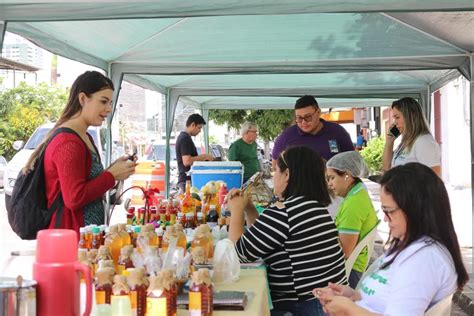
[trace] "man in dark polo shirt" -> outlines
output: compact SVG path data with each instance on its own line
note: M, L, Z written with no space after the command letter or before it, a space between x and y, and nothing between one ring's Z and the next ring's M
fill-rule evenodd
M295 118L296 124L284 130L276 139L272 153L272 166L275 167L276 160L282 151L291 146L303 145L311 148L320 154L324 159L328 160L339 152L350 151L354 150L353 144L349 135L345 129L338 124L326 121L320 118L321 111L316 100L313 96L306 95L298 99L295 104Z
M191 177L186 174L190 169L192 164L196 161L204 161L213 159L212 155L206 154L198 155L197 150L191 137L199 134L202 128L206 123L203 117L198 114L191 114L186 121L186 127L185 131L182 131L178 137L176 143L176 155L179 175L178 176L178 186L183 193L185 190L185 185L187 180L191 180Z

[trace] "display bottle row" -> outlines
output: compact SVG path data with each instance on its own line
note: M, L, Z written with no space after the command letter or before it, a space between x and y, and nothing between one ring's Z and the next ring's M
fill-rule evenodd
M97 272L95 288L96 308L101 310L100 306L110 304L110 315L135 315L139 316L152 315L175 316L177 313L177 297L180 290L173 273L171 270L164 270L159 272L154 276L146 277L143 269L129 269L128 276L120 275L114 275L113 268L104 268ZM189 315L211 316L213 312L213 288L209 274L208 269L200 269L193 273L189 290Z

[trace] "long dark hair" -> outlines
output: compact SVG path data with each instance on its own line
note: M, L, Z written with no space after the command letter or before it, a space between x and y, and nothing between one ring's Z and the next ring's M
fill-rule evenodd
M28 172L28 170L33 170L36 159L45 148L47 143L55 130L58 127L82 111L82 107L79 100L79 95L82 91L84 93L89 97L95 93L106 89L110 89L114 90L113 82L108 78L99 72L95 71L87 71L76 78L71 88L67 104L60 117L51 130L46 136L42 143L34 150L23 170L23 172Z
M320 155L308 147L302 146L295 146L283 151L280 155L277 160L278 167L282 172L289 168L289 177L288 184L282 195L285 199L291 196L303 196L309 199L317 201L324 206L330 205L330 198L325 177L325 164Z
M435 241L445 246L451 255L457 274L457 285L460 290L468 280L468 275L463 264L458 241L454 228L452 220L449 198L444 183L432 169L419 163L409 163L391 169L385 173L380 182L382 190L390 194L400 209L405 215L407 223L407 231L403 240L394 238L390 241L388 254L394 254L393 258L381 267L384 268L388 267L402 251L406 248L413 242L424 236L429 237Z

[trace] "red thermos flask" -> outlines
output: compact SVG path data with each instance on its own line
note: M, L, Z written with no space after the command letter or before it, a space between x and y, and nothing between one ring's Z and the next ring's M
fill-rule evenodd
M80 310L80 283L79 272L83 274L86 285L86 306L84 315L89 315L91 310L92 298L92 285L90 268L77 261L78 243L76 231L64 229L49 229L39 231L37 237L36 260L33 265L33 277L37 282L37 316L44 316L56 315L69 316L79 316Z

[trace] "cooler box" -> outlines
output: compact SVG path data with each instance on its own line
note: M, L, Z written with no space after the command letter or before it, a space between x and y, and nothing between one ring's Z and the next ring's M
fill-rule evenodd
M200 189L210 181L224 181L227 185L228 190L241 187L243 179L244 167L240 162L232 161L229 162L225 161L222 162L218 161L201 162L197 161L192 164L190 172L192 185Z

